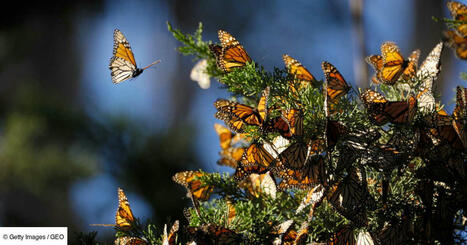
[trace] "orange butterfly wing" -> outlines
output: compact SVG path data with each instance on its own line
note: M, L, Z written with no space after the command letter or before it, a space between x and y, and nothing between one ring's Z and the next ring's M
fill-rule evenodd
M134 221L134 217L132 212L127 198L125 194L121 188L118 188L118 195L119 205L116 214L116 226L119 228L123 230L129 230L132 228L132 224Z
M222 49L219 55L217 50L214 51L218 58L221 69L225 72L229 72L233 69L239 67L243 67L248 63L252 61L248 54L244 49L242 45L231 35L227 32L219 29L218 33L219 39L221 42Z

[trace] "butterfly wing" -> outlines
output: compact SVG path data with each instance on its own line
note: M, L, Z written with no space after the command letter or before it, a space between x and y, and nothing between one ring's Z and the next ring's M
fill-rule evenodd
M238 67L242 67L246 65L246 63L251 62L251 59L240 43L231 35L227 32L219 29L218 33L219 39L221 43L222 48L219 54L218 48L211 48L218 60L218 65L219 63L221 69L225 72L229 72L233 69Z
M366 57L365 61L373 67L376 73L372 78L373 83L378 84L380 83L379 79L381 71L383 67L383 59L381 55L373 55Z
M383 60L383 66L380 75L380 79L383 83L391 85L396 82L403 71L404 62L404 58L400 53L399 47L393 42L384 42L381 47L381 52Z
M406 66L402 74L403 79L406 80L411 79L416 73L417 68L418 66L418 62L420 55L420 50L416 50L412 52L412 53L408 58L408 60L406 64Z
M431 112L435 109L435 101L432 90L433 83L437 78L440 71L440 59L443 47L443 42L439 42L433 49L429 54L420 67L416 74L417 77L422 80L422 82L419 87L419 92L417 96L418 106L419 110L424 113Z
M132 212L127 198L125 194L121 188L118 188L118 195L119 205L116 214L116 226L121 229L124 230L130 230L134 221L134 217Z
M459 86L457 87L456 100L456 106L453 112L454 121L453 122L453 126L461 141L464 147L464 149L467 148L467 89Z
M131 78L135 77L140 74L143 70L138 69L135 61L134 56L129 43L121 31L115 28L114 33L114 38L113 55L110 61L109 68L111 72L112 81L115 83L119 83Z
M331 64L328 62L324 61L322 64L322 69L325 75L327 85L326 88L327 95L330 100L331 103L337 103L338 99L347 93L350 89L350 87L345 80L338 70Z
M173 176L173 180L177 183L183 186L187 189L190 194L195 200L204 201L208 200L213 190L213 186L208 185L202 182L200 178L206 174L199 171L185 171L177 173Z
M448 40L448 45L455 50L456 56L461 59L467 59L467 38L464 37L460 35L455 31L449 30L451 31L446 31L445 30L444 35Z
M247 149L244 154L241 161L243 166L254 166L258 165L266 168L270 166L273 162L274 161L274 157L264 148L262 144L256 143L252 143Z
M296 80L299 84L298 88L300 89L304 88L314 81L316 81L313 75L297 60L293 58L286 54L283 55L283 60L289 74L294 75ZM290 82L289 85L291 89L294 93L295 94L297 93L296 89L295 82Z
M218 134L221 148L224 150L230 147L232 140L233 135L231 131L227 128L219 124L215 123L214 126L216 133Z

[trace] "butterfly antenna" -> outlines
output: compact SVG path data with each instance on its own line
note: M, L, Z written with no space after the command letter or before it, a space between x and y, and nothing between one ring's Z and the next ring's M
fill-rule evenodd
M157 60L155 61L149 65L141 69L144 70L150 67L159 63L160 63L161 60Z

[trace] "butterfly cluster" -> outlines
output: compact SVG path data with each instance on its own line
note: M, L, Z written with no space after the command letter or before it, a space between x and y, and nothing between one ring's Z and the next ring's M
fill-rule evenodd
M423 200L418 189L414 188L399 192L393 186L402 185L404 181L392 182L391 175L404 171L413 178L415 169L424 169L420 162L446 168L449 173L465 180L467 175L464 169L467 145L466 120L467 89L457 87L456 108L449 115L435 96L433 87L441 70L441 59L444 43L437 43L419 66L420 50L415 50L406 58L396 43L388 41L381 45L380 54L370 55L365 59L375 72L370 82L371 88L357 93L333 64L326 61L322 62L323 80L317 78L297 60L286 54L282 57L285 67L285 75L264 83L257 83L245 89L243 99L218 99L213 103L216 110L215 117L224 122L225 126L216 123L214 127L219 137L220 148L218 165L230 167L235 173L213 182L211 174L198 171L189 171L178 173L173 177L175 181L185 187L194 207L190 216L186 215L190 223L207 216L202 205L218 194L227 200L220 207L226 215L217 222L215 218L189 227L192 244L234 244L252 241L248 231L241 228L238 217L242 212L243 203L248 200L263 203L299 193L300 201L293 208L296 218L271 221L267 222L266 243L279 244L302 244L313 240L325 241L330 244L404 244L419 235L407 229L409 211L401 208L397 195L408 195L415 208L421 207ZM246 84L244 73L252 67L260 69L239 41L226 31L218 31L220 44L210 44L207 59L213 59L222 83L224 76L231 80L225 86L236 86L236 93L242 93L235 84L235 76L243 77L237 84ZM324 207L329 207L346 223L324 237L316 237L310 230ZM244 194L225 194L225 182L232 183ZM375 215L385 215L392 218L383 223L374 224Z
M450 29L444 32L445 37L448 45L454 50L457 57L466 61L467 57L467 6L459 2L453 1L448 1L447 6L453 20L446 20Z

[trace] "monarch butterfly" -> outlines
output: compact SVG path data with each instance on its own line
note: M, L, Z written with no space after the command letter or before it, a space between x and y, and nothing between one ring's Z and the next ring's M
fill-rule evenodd
M336 104L337 103L339 98L346 94L350 89L351 88L340 73L333 65L328 62L324 61L323 63L322 61L322 69L324 73L326 79L326 83L325 88L328 100L332 103Z
M369 114L370 118L375 124L379 125L383 125L389 122L396 124L400 124L404 123L411 122L415 114L415 110L417 105L417 101L414 97L410 97L408 101L387 101L384 96L377 92L372 90L366 89L360 96L361 99L366 107Z
M344 125L337 121L327 119L326 121L325 140L326 145L328 149L332 149L337 143L339 139L340 138L345 134L347 133L347 129ZM318 147L322 146L322 142L321 143L319 140L315 143L319 144L316 146ZM319 150L318 151L319 153L321 148L318 148L314 147Z
M252 143L246 150L243 155L241 161L243 166L254 166L258 165L266 168L270 166L274 161L275 160L273 156L264 148L262 144L256 143Z
M235 207L229 199L226 202L226 206L227 210L226 215L226 219L225 223L226 227L229 227L235 219L236 215L236 211Z
M304 142L302 138L303 134L303 115L301 110L291 109L286 116L289 122L290 126L290 131L293 132L293 137L295 135L296 141L279 154L279 158L282 164L284 164L288 167L295 169L301 168L305 163L308 157L309 153L309 149L308 145Z
M464 21L467 20L467 6L461 3L454 1L450 1L446 4L450 12L452 17L456 20Z
M304 121L303 115L303 111L299 109L290 109L289 111L285 112L284 116L287 121L289 126L290 136L301 137L303 136L303 119Z
M454 49L457 57L460 59L467 59L467 37L462 36L460 35L455 31L450 30L448 31L443 32L444 35L447 40L447 45Z
M225 31L219 29L218 36L221 43L221 46L213 44L210 45L210 50L215 56L217 61L218 67L222 69L225 72L229 72L233 69L238 67L242 67L246 65L246 63L250 63L252 61L248 54L240 44L232 35Z
M449 144L453 149L463 150L463 144L459 135L456 131L453 121L455 121L448 115L446 111L440 109L440 111L424 118L424 122L426 123L429 128L428 130L422 130L421 134L426 140L424 141L431 141L434 145L438 145L441 143L445 143Z
M456 106L453 112L453 116L454 118L453 122L453 126L461 141L465 150L467 147L467 130L466 132L467 126L467 90L466 88L462 88L459 86L457 87L456 98Z
M415 75L415 72L418 65L418 61L420 53L420 50L414 50L407 60L404 60L403 56L401 55L399 47L393 42L386 42L381 45L381 55L373 55L366 58L367 63L374 67L376 72L376 76L371 80L375 83L381 82L385 84L392 85L401 77L405 80L409 79Z
M110 61L109 68L111 71L111 76L113 83L117 84L122 82L128 79L137 77L139 75L146 69L160 62L160 60L155 61L149 65L143 68L138 68L136 64L134 56L129 43L121 31L115 28L114 33L113 55Z
M116 238L115 242L113 243L116 245L146 245L148 244L147 241L146 241L142 239L137 237L123 236L124 237L120 237Z
M255 108L242 104L223 99L218 99L214 104L214 105L218 111L215 116L219 119L225 121L226 123L233 131L241 133L245 124L250 125L262 126L267 114L267 99L269 92L268 88L263 91L263 93L258 104L257 108Z
M327 244L330 245L361 245L356 242L354 231L351 225L347 225L338 232L332 236Z
M300 62L286 54L283 55L283 60L289 74L295 76L296 81L290 81L289 83L289 87L294 95L298 94L296 88L301 89L305 88L314 82L316 82L316 79L314 77ZM298 82L298 87L297 85Z
M188 233L196 244L218 244L229 245L240 244L242 240L240 236L232 230L219 226L212 224L205 224L199 227L188 227L187 229Z
M282 236L280 245L290 245L303 244L306 240L308 236L308 229L309 223L305 220L300 227L299 231L298 232L293 229L288 229Z
M239 183L239 187L246 189L251 196L258 198L263 194L267 195L274 199L276 198L277 189L276 184L274 178L269 171L267 173L261 174L252 173L245 179Z
M440 71L440 58L443 47L443 42L439 42L433 49L429 54L420 67L416 74L417 77L421 79L422 82L419 87L419 92L417 96L417 102L419 110L423 113L432 112L435 108L435 101L432 90L433 82L437 77Z
M175 245L176 239L176 233L178 232L179 228L179 222L177 219L172 226L168 235L167 232L167 225L164 226L164 230L162 242L162 245Z
M323 180L324 170L324 162L322 156L318 155L318 156L308 159L307 163L300 169L293 169L289 168L284 165L281 165L275 168L274 171L282 180L279 184L278 188L282 190L294 188L301 189L308 189L318 184Z
M118 208L116 214L116 224L117 228L121 229L126 231L132 229L132 226L135 221L130 205L127 198L125 194L121 188L118 188L118 199L119 203Z
M221 157L222 158L217 161L218 166L219 165L231 167L235 169L238 165L238 163L242 158L243 155L245 151L245 148L241 147L230 147L230 148L223 150L220 153Z
M234 131L238 133L244 132L244 126L247 125L259 126L261 130L268 131L273 131L281 133L283 135L289 135L290 133L289 125L285 119L281 116L268 120L267 121L268 109L268 105L267 103L270 91L268 86L262 93L257 108L255 108L236 102L223 99L218 99L214 104L217 110L215 117L223 121Z
M205 173L198 171L186 171L180 172L175 174L172 178L175 182L183 186L187 189L190 196L195 200L204 201L208 200L213 190L213 186L208 185L202 182L200 178L206 175Z
M238 164L238 165L234 174L234 179L237 181L241 181L245 179L247 177L254 173L259 174L263 174L269 171L269 168L258 164L254 165L249 165L251 164L244 165L244 161L240 161Z
M214 126L215 129L217 134L218 134L220 142L220 145L223 150L227 149L231 146L233 135L231 131L225 127L219 124L215 123Z

